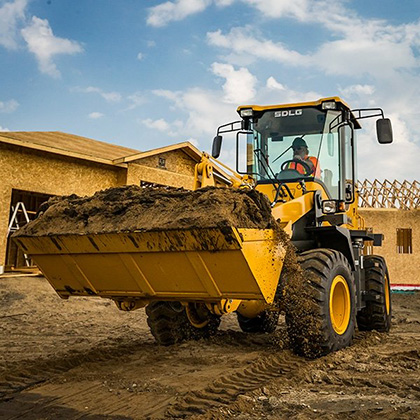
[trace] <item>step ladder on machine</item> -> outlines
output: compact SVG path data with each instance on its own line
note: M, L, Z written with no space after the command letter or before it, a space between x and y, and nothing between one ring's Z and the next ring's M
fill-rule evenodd
M19 215L21 212L24 216L26 223L29 223L30 219L29 218L28 213L23 202L18 202L16 205L11 207L13 213L8 227L7 238L11 234L20 229L19 219ZM29 267L31 266L31 262L29 256L28 258L27 254L23 254L26 266Z

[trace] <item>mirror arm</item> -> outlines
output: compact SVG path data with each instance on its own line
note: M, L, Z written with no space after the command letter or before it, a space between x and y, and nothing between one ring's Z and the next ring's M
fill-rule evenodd
M242 121L244 120L238 120L240 121L235 121L219 126L217 130L217 135L224 134L222 133L227 133L231 132L238 131L242 130ZM239 127L235 127L235 124L239 124L240 125Z
M353 120L366 119L376 117L380 117L385 118L383 110L380 108L363 108L361 109L354 109L349 112L353 114L354 114L358 113L359 114L350 120ZM378 113L366 115L361 114L364 112L374 112L374 111Z

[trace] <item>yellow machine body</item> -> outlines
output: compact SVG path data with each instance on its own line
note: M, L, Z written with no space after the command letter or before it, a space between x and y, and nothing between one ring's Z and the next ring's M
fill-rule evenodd
M298 182L288 184L290 191L295 198L291 199L286 193L282 198L284 202L276 203L272 210L274 219L281 221L281 227L291 236L293 223L313 209L314 205L314 194L304 194L301 184ZM357 191L356 189L356 197L353 203L347 206L345 212L348 217L348 223L341 226L351 230L363 229L365 226L364 218L359 214L357 204L358 200ZM305 183L306 190L311 191L317 190L321 192L321 196L323 200L328 200L328 195L324 188L320 183L314 181ZM270 201L274 200L276 190L272 184L260 184L255 188L269 197ZM324 225L329 225L329 222L324 222Z

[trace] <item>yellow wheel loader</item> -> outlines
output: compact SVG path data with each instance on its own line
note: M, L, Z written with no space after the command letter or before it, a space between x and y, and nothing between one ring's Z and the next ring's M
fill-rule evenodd
M203 197L216 187L228 191L251 191L264 196L264 200L254 197L245 207L266 200L265 205L276 224L256 226L214 225L172 227L168 220L149 228L133 228L129 231L69 232L39 234L24 228L15 234L15 241L35 262L61 297L93 295L113 299L121 310L129 311L145 306L151 332L159 344L168 345L184 340L209 336L216 331L224 314L236 312L240 328L247 333L274 332L280 311L284 311L292 349L299 354L314 358L350 345L357 324L360 330L389 331L391 316L390 281L383 257L363 254L364 243L368 241L377 247L381 245L382 235L368 232L357 209L356 146L355 130L360 129L360 119L376 117L377 134L379 143L392 143L391 123L380 108L351 110L338 96L311 102L269 106L239 106L240 120L220 126L213 142L212 156L205 153L195 169L195 195L202 191L204 196L194 195L198 207L207 205ZM236 172L218 161L223 133L236 132ZM212 216L231 199L218 197L208 209ZM160 195L159 201L154 201L142 210L141 218L165 201ZM48 209L40 217L55 225ZM73 210L63 212L71 219ZM190 217L185 209L184 222ZM88 214L83 226L88 223Z

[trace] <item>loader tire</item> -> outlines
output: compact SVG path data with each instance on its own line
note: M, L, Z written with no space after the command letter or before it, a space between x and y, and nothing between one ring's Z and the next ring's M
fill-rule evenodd
M354 334L356 313L355 286L351 268L345 256L336 250L322 248L301 253L296 259L302 270L300 275L290 274L284 290L286 321L290 344L294 352L304 357L313 358L322 356L350 345Z
M158 344L166 346L171 345L188 340L197 340L202 338L206 338L214 334L217 330L220 324L220 318L213 315L205 326L201 328L197 328L192 325L189 320L184 307L180 302L172 302L159 301L151 302L146 308L147 322L151 332Z
M383 257L374 255L369 255L364 257L363 263L365 270L366 293L375 300L367 300L364 308L360 310L357 316L357 323L360 331L365 331L376 330L380 332L389 332L391 325L391 321L392 309L389 276L386 263Z
M254 318L248 318L244 316L237 312L237 317L239 325L242 331L248 333L271 333L275 331L278 323L279 315L279 311L264 311Z
M151 302L146 308L147 322L151 332L158 344L168 346L182 341L185 339L184 328L185 320L182 314L184 309L179 302L171 302L157 301L155 302Z

